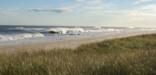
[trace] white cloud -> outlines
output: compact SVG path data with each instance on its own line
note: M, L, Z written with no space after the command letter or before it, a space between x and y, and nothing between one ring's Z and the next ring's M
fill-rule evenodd
M82 2L86 0L84 0L75 0L78 2Z
M103 2L106 0L76 0L77 2L75 7L76 11L85 12L85 13L89 12L96 11L104 10L105 6L103 5L107 4Z
M156 14L151 12L147 12L137 11L132 11L127 15L132 16L156 16Z
M0 8L0 15L3 15L14 16L18 14L17 11L20 9L16 8L12 9L8 9Z
M129 12L129 15L134 16L156 16L155 12L156 14L156 5L145 5L147 6L143 6L140 8L136 9Z
M135 4L139 4L152 1L153 0L136 0Z
M156 12L156 5L146 5L148 6L144 6L140 9L152 12Z
M104 0L75 0L78 2L82 2L93 1L106 1Z

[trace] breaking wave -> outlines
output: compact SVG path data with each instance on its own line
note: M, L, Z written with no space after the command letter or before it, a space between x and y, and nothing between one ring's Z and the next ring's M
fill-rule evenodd
M32 38L41 37L45 37L44 34L38 33L23 33L19 34L13 34L9 35L5 34L0 34L0 41L5 41L16 40L25 39Z
M38 32L39 30L41 32L46 30L46 28L41 28L37 27L39 28L35 27L37 28L33 28L21 27L17 27L13 28L9 28L9 30L20 30L32 32L34 31Z

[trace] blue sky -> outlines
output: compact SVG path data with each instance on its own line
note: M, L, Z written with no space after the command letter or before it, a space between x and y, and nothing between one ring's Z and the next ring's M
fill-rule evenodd
M0 24L15 25L83 25L87 26L88 25L92 25L97 26L95 25L112 26L127 26L146 27L156 27L156 0L0 0Z

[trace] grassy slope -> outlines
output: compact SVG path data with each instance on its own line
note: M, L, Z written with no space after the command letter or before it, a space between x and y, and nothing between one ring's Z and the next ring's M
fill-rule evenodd
M66 49L62 50L41 51L37 52L33 52L31 53L27 52L15 54L11 54L5 55L7 54L1 54L0 57L0 75L156 75L156 34L152 34L154 35L146 35L133 37L129 38L117 39L105 41L99 43L95 43L86 45L82 45L82 46L75 50Z

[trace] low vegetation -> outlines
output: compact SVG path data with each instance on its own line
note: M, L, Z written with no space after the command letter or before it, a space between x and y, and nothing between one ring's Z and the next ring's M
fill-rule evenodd
M74 50L68 49L63 49L59 50L55 49L55 50L46 51L42 50L37 52L21 52L14 54L0 54L0 75L156 75L156 34L151 34L153 35L145 35L126 38L109 40L98 43L94 43L86 45L83 45L78 48Z

